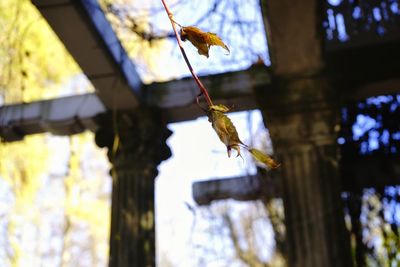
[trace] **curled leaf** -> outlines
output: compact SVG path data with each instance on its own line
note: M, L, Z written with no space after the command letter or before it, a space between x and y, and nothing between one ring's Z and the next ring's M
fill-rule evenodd
M273 169L277 168L281 165L277 163L270 157L270 156L264 153L257 149L251 148L249 151L255 160Z
M210 106L207 114L213 128L217 134L219 138L227 147L228 157L230 157L232 148L238 152L237 156L240 156L240 147L243 147L250 152L254 159L259 162L273 169L277 168L281 165L278 164L268 155L257 149L251 148L244 144L240 139L237 132L236 128L232 122L224 113L228 112L229 108L224 105L220 104Z
M230 110L229 108L222 104L216 104L218 105L213 105L209 107L210 111L218 111L224 113L229 112Z
M237 131L231 120L223 113L230 111L228 110L230 109L223 105L214 105L209 108L208 116L213 128L217 134L220 140L225 144L227 148L228 156L230 157L232 149L236 150L238 154L237 156L240 156L240 145L244 145L239 138Z
M184 41L188 40L198 49L198 53L207 57L209 57L209 50L212 45L219 46L225 49L229 52L231 51L229 49L222 40L214 33L209 32L205 32L196 27L192 26L187 26L189 27L182 27L180 33L181 31L181 39Z

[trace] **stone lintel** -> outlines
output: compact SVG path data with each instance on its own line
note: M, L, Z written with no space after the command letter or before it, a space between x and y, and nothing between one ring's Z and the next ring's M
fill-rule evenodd
M55 1L43 0L32 0L33 3L44 17L91 82L95 88L98 95L107 108L112 109L122 109L135 108L140 101L142 82L138 74L134 65L125 51L102 10L97 0L82 0L78 1L70 0L59 0Z

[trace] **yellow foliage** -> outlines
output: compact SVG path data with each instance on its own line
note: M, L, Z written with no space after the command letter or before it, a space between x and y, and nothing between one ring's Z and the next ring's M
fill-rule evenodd
M108 240L108 232L110 221L110 204L107 196L99 196L98 192L104 182L104 173L95 173L91 179L87 179L82 171L82 162L88 159L81 155L84 148L91 142L93 147L93 134L82 134L71 138L71 156L68 174L64 181L65 194L58 195L56 199L52 199L43 205L41 191L46 191L49 181L50 165L59 147L51 148L48 143L52 136L44 135L26 136L23 141L12 143L0 143L0 179L5 180L13 192L13 200L8 204L12 206L9 213L5 216L8 222L8 230L11 254L9 260L12 266L23 266L21 263L32 257L31 252L24 251L24 240L23 232L27 225L36 227L40 233L45 219L42 218L43 212L65 211L66 220L85 222L89 225L90 233L96 245L104 243L107 248ZM38 11L29 0L1 0L0 5L0 105L21 102L28 102L57 96L64 85L80 72L79 68L60 41ZM91 198L85 198L81 192L86 192ZM75 230L72 225L70 231Z
M16 195L17 205L16 203L17 212L27 212L26 207L31 205L42 182L42 175L48 171L49 148L46 145L46 140L43 136L35 135L33 136L29 136L22 141L17 143L4 143L0 144L0 177L8 182L13 189Z
M14 1L12 0L2 0L0 6L0 92L4 97L5 103L27 102L44 98L48 98L56 96L61 88L60 84L79 72L79 68L50 27L38 11L29 0L24 0Z
M86 225L93 242L93 250L103 253L107 253L110 227L110 206L109 195L102 195L105 179L111 179L105 176L106 172L94 168L87 170L86 176L82 169L85 161L90 160L99 161L86 154L88 147L91 152L90 156L101 157L106 161L105 151L95 150L93 155L94 146L92 133L84 133L70 137L70 151L64 151L70 154L68 172L66 177L54 177L49 179L63 179L65 194L53 196L49 203L44 203L44 206L40 206L41 196L39 192L47 189L49 166L56 154L57 147L50 149L46 143L51 136L43 135L29 136L22 142L0 144L0 179L7 180L14 193L14 200L11 214L7 215L9 219L8 230L11 249L13 252L9 261L14 266L20 266L30 257L34 257L40 261L39 255L33 255L23 252L24 238L20 234L26 224L35 225L39 230L43 225L43 212L64 211L64 215L70 226L65 233L65 253L68 253L69 245L68 233L74 231L74 225ZM107 254L103 254L105 259Z
M96 179L89 179L83 176L81 165L84 159L82 158L84 146L89 142L93 142L93 134L87 133L84 134L76 135L70 138L71 151L69 165L69 175L65 177L66 197L64 205L66 212L71 218L72 220L85 221L90 225L92 231L95 235L99 235L106 239L104 229L108 231L110 223L110 204L108 200L100 197L94 198L100 189L104 181L101 177ZM91 197L92 198L85 198L83 192L89 192Z

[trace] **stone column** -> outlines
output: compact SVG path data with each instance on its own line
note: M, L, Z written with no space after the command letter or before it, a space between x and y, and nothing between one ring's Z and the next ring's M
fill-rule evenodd
M343 267L352 266L350 243L348 234L345 229L344 216L338 167L336 131L339 126L337 101L339 88L335 88L324 60L324 33L322 28L323 2L318 0L261 0L270 48L272 63L271 69L272 73L271 84L266 87L257 89L258 99L268 128L270 132L276 155L282 164L277 173L281 182L285 210L286 238L286 249L289 267Z
M286 238L286 249L289 267L332 267L351 266L351 252L348 233L345 228L343 206L341 199L341 187L338 172L338 164L335 126L337 125L335 103L329 82L324 77L297 77L291 80L275 77L271 87L262 89L265 93L259 95L265 120L271 136L277 158L282 163L278 175L282 190L285 212Z
M157 166L164 160L170 157L171 153L165 142L171 133L160 119L159 111L146 109L139 109L132 112L125 112L111 113L99 117L101 127L96 134L96 143L101 147L107 147L109 159L113 166L111 172L113 180L111 222L109 267L115 267L138 266L149 267L155 266L155 226L154 203L154 180L158 173Z

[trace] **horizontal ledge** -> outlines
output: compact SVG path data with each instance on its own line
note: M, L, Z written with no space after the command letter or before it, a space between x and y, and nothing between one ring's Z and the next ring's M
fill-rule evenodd
M344 191L357 192L361 192L364 188L368 188L372 187L377 188L383 188L387 186L400 185L400 158L394 155L376 154L374 155L364 155L348 157L348 156L342 158L341 167L341 172L343 188Z
M96 129L95 116L110 109L102 101L105 96L103 91L95 94L78 95L29 103L17 104L0 107L0 137L5 141L12 141L21 140L25 135L48 132L60 135L68 135L78 133L87 129L92 131ZM147 99L154 100L144 104L162 109L164 118L168 123L192 120L205 115L203 110L194 103L195 96L193 97L190 92L198 89L191 78L157 84L152 84L147 89ZM230 107L234 107L233 111L243 111L257 108L256 102L253 95L253 87L264 83L269 77L266 71L258 73L250 70L223 74L206 76L202 78L209 87L216 103L224 104ZM107 94L108 101L114 102L113 94ZM161 94L167 94L166 98L155 101ZM94 82L112 83L112 79L98 81ZM115 107L126 110L127 103L123 103L123 107ZM181 88L177 92L170 88ZM132 110L137 107L131 106ZM231 85L221 85L226 83ZM219 85L223 88L218 89Z
M204 76L200 78L203 84L204 84L213 100L226 100L232 98L237 98L243 96L251 96L256 87L262 86L270 83L270 75L267 68L264 65L260 66L256 65L246 70ZM197 85L192 77L183 78L183 79L160 83L154 83L147 85L143 88L144 95L143 99L146 104L150 106L155 106L161 108L172 108L189 106L194 103L196 97L200 92Z
M49 100L38 101L25 104L21 104L9 105L0 107L0 136L3 141L17 141L23 139L25 135L29 135L34 134L48 132L58 135L69 135L79 133L87 129L95 131L98 126L95 121L95 117L99 114L106 112L106 108L95 94L86 94L82 95L78 95Z
M100 6L97 0L82 0L76 1L72 0L68 1L60 0L53 1L45 0L32 0L34 4L83 71L94 86L104 104L112 110L114 102L109 99L117 101L122 109L134 106L138 106L140 99L142 83L135 66L125 51ZM110 96L118 89L118 94L114 94L112 99Z
M100 114L108 111L96 94L88 94L41 101L24 104L7 105L0 108L0 138L4 141L8 142L21 140L27 135L49 132L58 135L71 135L87 130L95 131L98 127L95 117ZM192 120L205 115L203 111L196 104L178 108L162 109L162 113L166 122L171 123ZM235 106L234 111L239 111L252 109L256 108L256 104L253 98L240 98L227 101L222 100L218 102L230 106Z
M384 95L400 94L400 79L388 79L377 82L369 83L362 85L358 87L353 91L351 93L347 92L343 93L346 95L346 99L354 101L361 101L366 99L366 98Z
M277 184L270 179L265 178L260 175L253 175L249 176L219 179L196 182L192 184L193 198L198 205L209 205L213 201L231 199L242 201L251 201L260 199L264 196L273 198L280 197Z
M232 199L242 201L252 201L265 198L279 198L283 196L280 190L279 174L273 179L269 179L260 174L258 175L209 180L192 183L193 198L198 205L209 205L214 201ZM386 155L374 155L364 156L360 155L352 158L347 158L341 162L341 166L342 192L349 192L360 193L363 189L372 187L379 189L400 184L400 159L395 157L389 157Z

